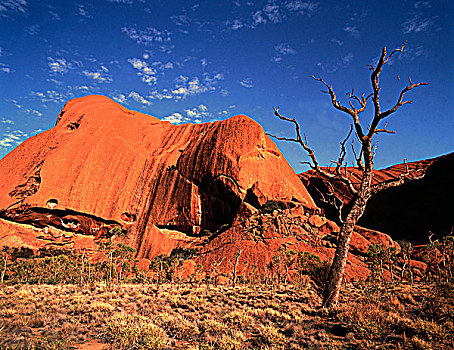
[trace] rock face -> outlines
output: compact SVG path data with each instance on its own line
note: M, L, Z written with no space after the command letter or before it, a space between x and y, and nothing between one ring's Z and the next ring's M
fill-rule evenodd
M204 230L215 231L224 224L230 223L244 201L258 207L269 200L299 203L307 207L315 207L311 197L283 156L257 123L245 116L236 116L221 122L176 126L153 117L129 110L103 96L89 96L69 101L59 115L55 127L27 140L0 161L0 217L9 221L32 225L42 229L56 229L97 238L108 236L114 226L126 228L130 242L144 257L166 251L176 245L172 242L198 236Z
M59 115L55 127L25 141L0 161L0 246L39 248L54 247L97 251L97 242L111 236L137 249L137 258L149 258L169 253L176 247L198 248L201 253L196 260L208 273L219 264L217 272L231 277L233 264L240 249L238 273L245 277L254 278L276 272L275 261L288 249L312 253L325 260L333 258L339 227L322 214L303 184L272 141L266 135L261 126L248 117L240 115L215 123L174 125L153 117L128 110L104 96L88 96L69 101ZM369 271L363 259L370 244L395 245L387 234L358 228L353 236L346 272L347 278L367 277Z
M449 234L454 226L452 215L454 211L454 205L452 199L454 195L454 185L451 177L454 172L454 152L440 157L414 162L408 164L410 170L424 171L426 175L421 180L408 181L400 186L387 189L380 192L371 198L368 203L364 214L360 220L359 225L390 234L395 239L403 239L419 244L428 243L428 233L432 232L439 236ZM320 207L324 206L320 199L318 190L327 193L329 189L324 180L312 171L309 171L299 175L309 192ZM391 167L374 172L373 184L397 178L401 174L405 172L405 164L398 164ZM345 192L345 202L347 208L351 198L342 186L334 186L339 199ZM347 168L348 173L352 175L352 182L359 184L359 171L354 168ZM337 213L332 208L324 207L326 215L333 220L337 220Z

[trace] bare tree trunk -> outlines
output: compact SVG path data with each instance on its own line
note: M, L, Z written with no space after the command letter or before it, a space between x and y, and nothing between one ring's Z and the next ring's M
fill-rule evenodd
M1 279L0 283L3 284L4 281L4 277L6 273L7 263L7 258L8 257L4 256L4 264L3 269L1 275Z
M346 266L347 259L351 236L357 222L364 212L366 206L367 200L370 196L370 186L373 174L372 168L364 172L364 173L359 192L352 208L341 227L338 244L333 261L324 290L323 297L323 306L329 308L334 307L338 301Z
M212 271L209 278L207 282L207 287L206 291L208 294L208 292L210 288L210 284L213 276L218 267L219 267L225 258L226 257L221 257L223 258L219 260Z
M238 250L238 252L234 266L233 277L233 288L235 288L237 279L237 268L240 256L243 250L244 249L240 249L236 246L235 246Z

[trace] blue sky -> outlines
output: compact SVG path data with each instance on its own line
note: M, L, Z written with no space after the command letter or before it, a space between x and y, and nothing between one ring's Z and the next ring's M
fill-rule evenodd
M53 126L58 113L68 99L91 94L103 94L130 108L176 123L220 120L236 114L246 114L259 122L267 132L282 136L293 135L292 127L274 118L272 106L281 106L281 113L298 118L321 164L327 164L338 156L339 141L348 133L350 121L346 115L333 110L327 95L320 93L321 86L310 75L321 76L332 85L341 101L346 104L346 93L354 87L357 93L370 93L369 71L366 65L375 63L383 46L393 49L408 41L405 52L394 57L381 76L383 108L391 107L411 74L413 81L429 81L429 85L410 91L407 96L415 102L403 107L389 119L387 128L397 130L397 135L379 134L376 167L382 167L401 162L405 157L413 161L454 151L453 86L453 4L451 0L425 1L317 1L295 0L234 1L228 0L209 1L81 0L0 0L0 157L4 155L28 137ZM279 142L279 146L297 171L306 169L298 163L308 159L298 146ZM369 108L363 115L367 123Z

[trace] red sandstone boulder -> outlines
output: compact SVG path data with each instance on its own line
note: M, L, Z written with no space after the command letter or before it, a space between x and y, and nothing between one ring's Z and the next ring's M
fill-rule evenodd
M69 101L60 113L55 127L27 140L0 161L0 203L1 219L32 225L41 230L60 231L99 238L111 235L113 227L122 227L127 230L128 243L137 248L139 257L150 257L169 252L180 243L190 240L183 232L195 237L203 229L214 231L224 224L231 222L242 202L258 206L269 200L295 201L307 207L316 208L309 194L281 153L257 123L245 116L236 116L224 121L211 123L175 125L125 108L104 96L89 96ZM158 228L167 228L181 233L179 237Z

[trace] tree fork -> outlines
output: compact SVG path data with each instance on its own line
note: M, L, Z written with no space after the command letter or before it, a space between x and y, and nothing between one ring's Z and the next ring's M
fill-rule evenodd
M382 128L378 129L379 123L392 114L405 104L411 104L411 100L404 101L405 94L414 88L428 84L427 82L413 83L409 77L409 85L402 89L394 106L382 112L380 104L380 93L379 78L383 68L394 54L403 52L406 42L402 47L394 50L388 55L386 47L383 48L376 67L369 65L369 69L372 73L370 78L372 90L370 94L355 95L353 90L347 94L349 101L349 107L343 105L339 102L331 85L324 81L322 77L311 77L323 84L327 90L321 90L330 96L331 102L334 108L348 115L351 119L356 134L357 140L360 144L360 152L356 153L352 141L352 148L356 163L362 173L359 191L352 182L346 171L342 174L341 169L345 164L345 144L350 135L341 143L341 149L334 173L320 166L313 149L309 147L306 135L302 136L300 126L296 118L291 118L281 115L278 108L274 108L274 114L280 119L291 123L295 126L296 138L279 137L272 134L267 134L275 139L299 143L309 156L311 162L302 162L310 165L311 169L326 178L331 187L333 182L343 183L353 195L353 205L347 214L345 220L342 220L342 205L338 207L341 226L338 244L323 295L323 306L329 308L335 307L338 301L347 260L350 241L355 225L364 212L368 199L374 194L386 188L399 185L407 179L421 179L425 174L417 174L418 170L410 172L406 162L406 171L393 180L378 184L372 185L375 150L372 140L375 135L381 133L395 134L395 131L386 130L387 122ZM359 115L365 111L369 98L373 104L373 117L369 128L364 131ZM359 108L354 107L353 101L359 104Z

